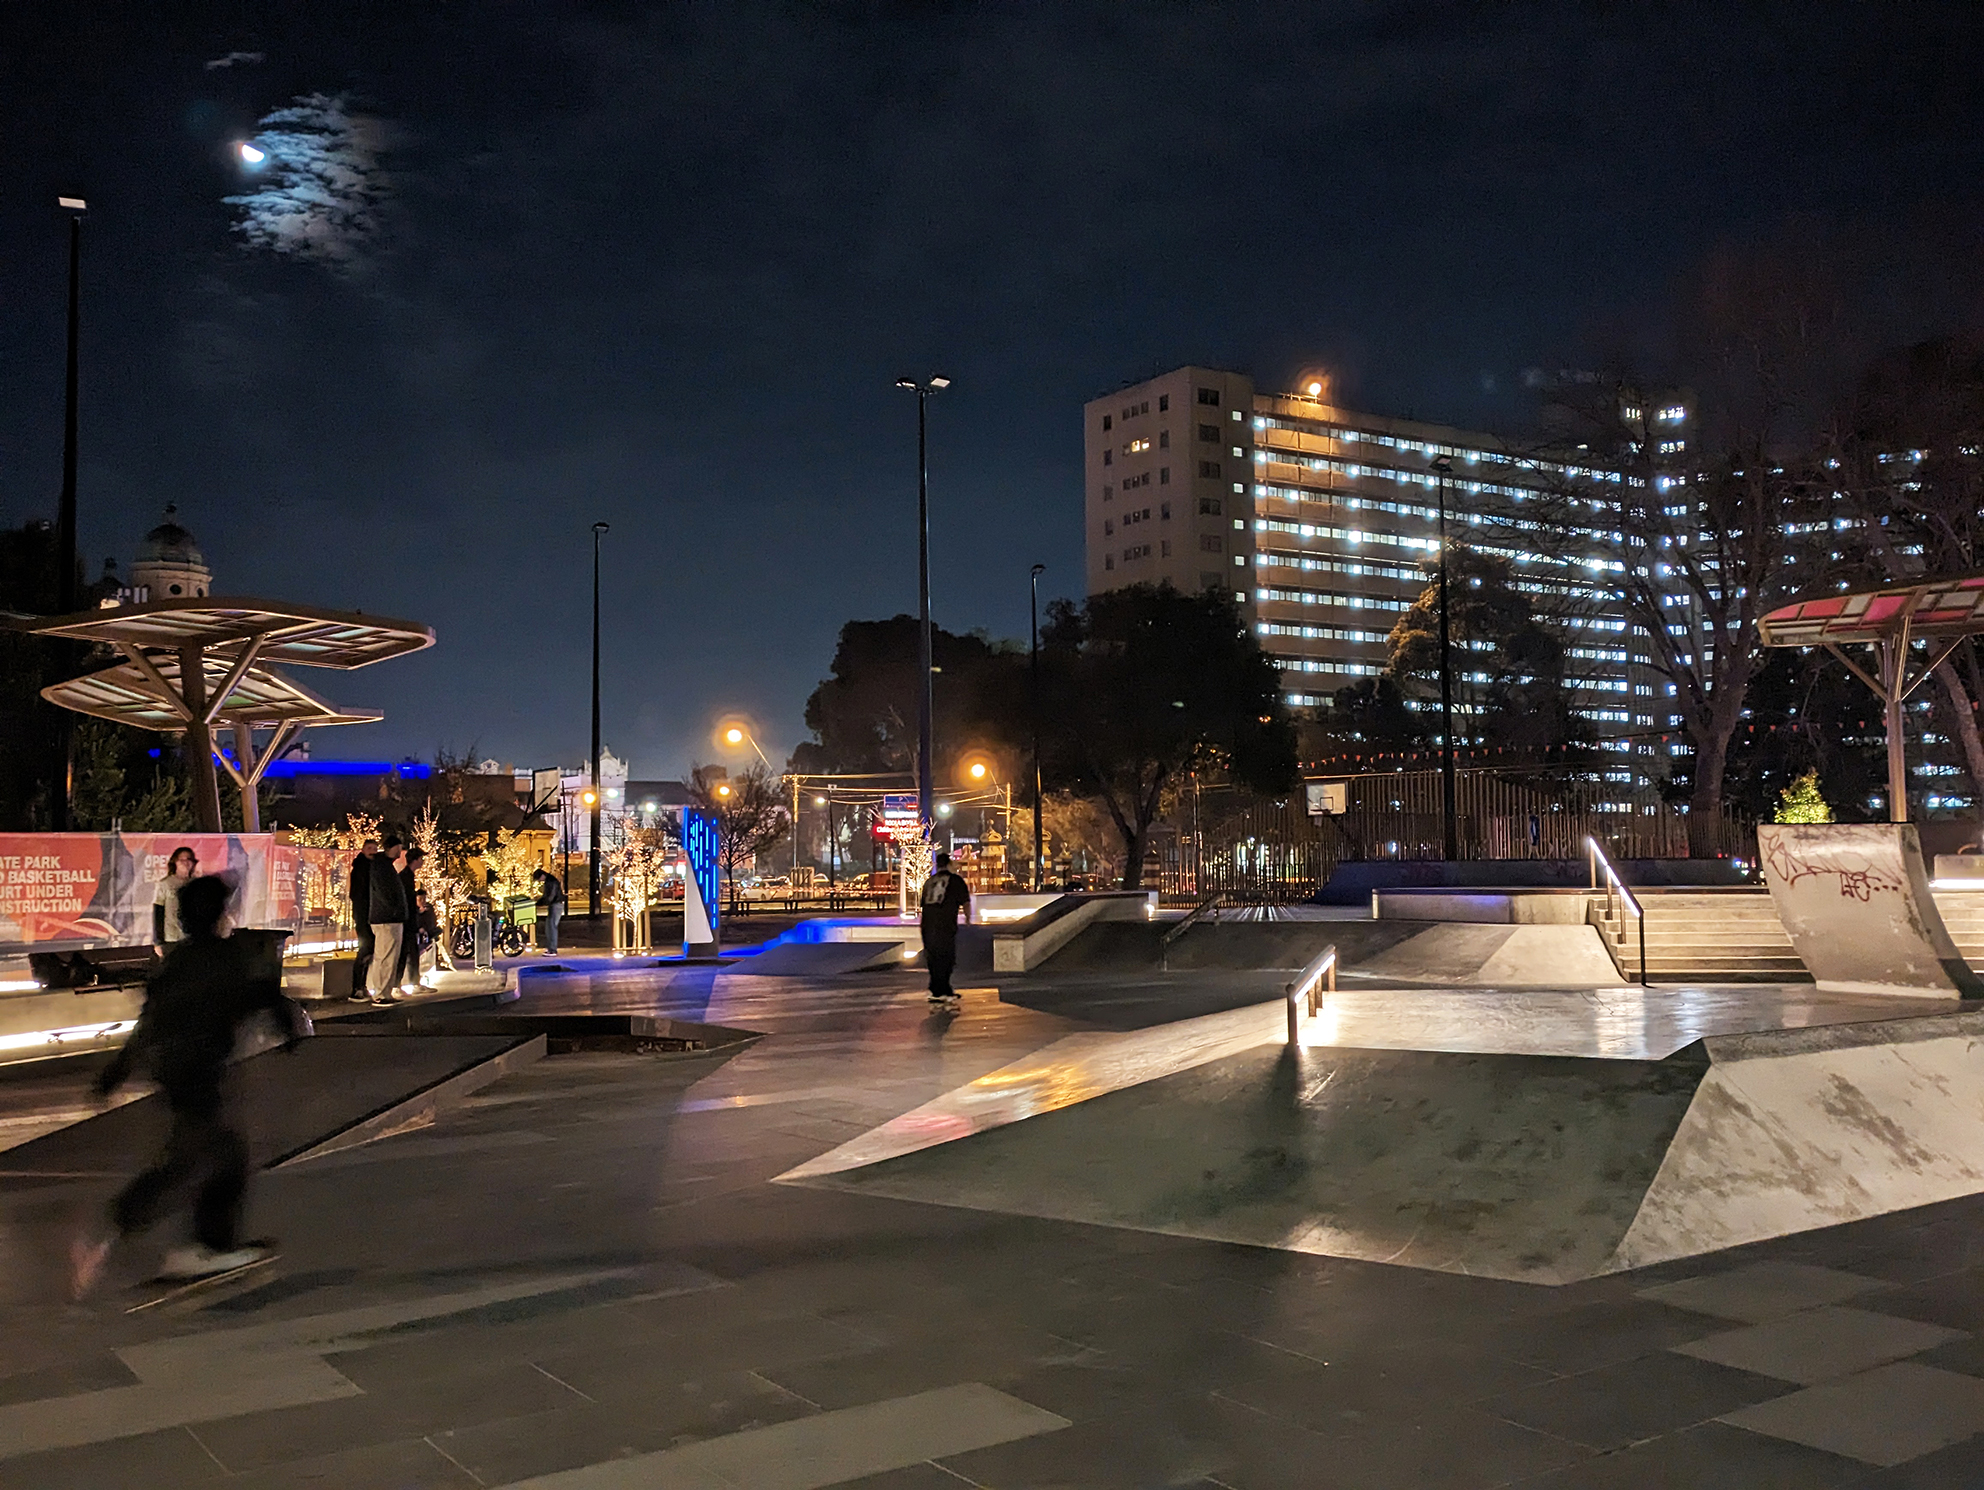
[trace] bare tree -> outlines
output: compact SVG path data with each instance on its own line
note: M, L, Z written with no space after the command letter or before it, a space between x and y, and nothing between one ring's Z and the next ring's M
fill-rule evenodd
M787 829L788 815L776 776L759 763L731 776L721 765L693 765L688 789L692 805L717 819L719 866L730 887L731 910L734 914L739 906L737 878L741 867L763 849L776 842Z

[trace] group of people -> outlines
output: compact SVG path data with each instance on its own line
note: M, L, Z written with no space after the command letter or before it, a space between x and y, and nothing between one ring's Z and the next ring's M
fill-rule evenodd
M358 944L351 999L381 1004L396 1002L418 989L423 972L452 968L437 914L417 879L424 852L391 835L383 840L366 839L352 862L348 889Z

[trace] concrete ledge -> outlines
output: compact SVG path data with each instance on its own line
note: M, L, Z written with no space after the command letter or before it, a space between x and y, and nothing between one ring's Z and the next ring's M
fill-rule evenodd
M1125 892L1088 892L1064 895L1025 920L993 936L993 972L1025 972L1038 968L1087 926L1104 920L1139 921L1155 919L1158 899L1157 891L1133 891Z
M1377 919L1502 924L1582 924L1586 918L1586 904L1593 891L1578 889L1541 888L1533 889L1459 888L1423 889L1405 888L1373 891Z

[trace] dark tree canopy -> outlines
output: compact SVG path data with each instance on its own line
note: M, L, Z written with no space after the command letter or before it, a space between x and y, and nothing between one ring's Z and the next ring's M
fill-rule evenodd
M917 675L919 652L917 617L898 615L884 621L849 621L841 631L829 675L808 698L804 718L814 738L798 746L791 759L792 769L809 772L912 772L915 767L918 716ZM1027 655L1013 646L933 627L933 707L937 777L949 781L963 755L984 751L1007 763L1016 782L1029 773L1017 769L1027 756Z
M1049 785L1100 800L1115 824L1125 847L1124 888L1138 888L1149 834L1167 787L1189 769L1218 768L1242 785L1261 792L1290 792L1297 783L1294 729L1281 698L1276 670L1243 625L1236 605L1221 591L1184 595L1169 586L1139 585L1091 596L1083 606L1057 601L1043 630L1044 762Z

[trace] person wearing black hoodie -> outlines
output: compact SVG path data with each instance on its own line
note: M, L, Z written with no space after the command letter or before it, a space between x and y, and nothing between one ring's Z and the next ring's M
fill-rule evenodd
M387 838L382 855L374 861L369 876L369 915L374 942L374 953L369 972L368 984L373 1003L392 1003L398 989L402 949L409 908L401 877L405 854L401 839Z
M226 935L222 926L232 887L218 876L190 880L179 894L179 916L186 937L175 944L147 983L145 1002L133 1034L94 1083L97 1096L107 1099L141 1064L160 1086L171 1117L170 1133L160 1159L127 1184L112 1203L108 1233L78 1237L72 1248L72 1295L80 1300L94 1288L114 1244L161 1219L187 1187L198 1183L193 1203L193 1244L168 1251L158 1276L193 1280L249 1265L271 1254L268 1243L243 1243L239 1234L249 1171L248 1143L225 1111L225 1077L241 1026L266 1013L285 1031L290 1049L311 1032L309 1017L282 993L279 966L260 966L250 945Z
M374 950L374 941L370 918L370 895L369 874L379 852L378 840L367 838L351 865L348 891L357 945L357 951L352 974L352 999L359 1000L366 998L369 970Z

